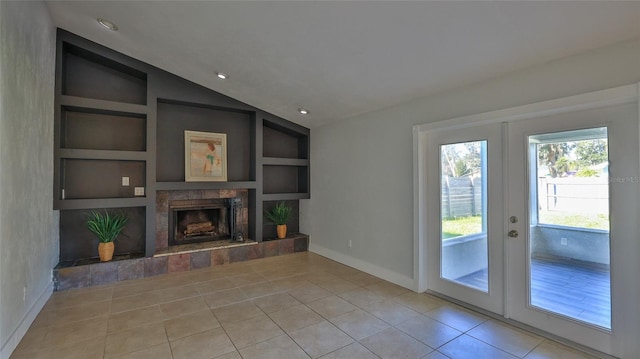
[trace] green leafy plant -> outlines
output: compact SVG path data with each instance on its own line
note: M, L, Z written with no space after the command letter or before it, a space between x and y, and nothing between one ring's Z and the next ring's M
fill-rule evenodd
M90 231L96 235L101 243L106 243L113 242L120 233L126 224L128 220L127 216L123 213L114 214L110 214L106 211L103 213L95 211L92 211L89 215L87 222L87 226Z
M581 169L576 173L577 178L578 177L594 177L598 176L599 172L593 169L585 168Z
M291 219L292 215L292 208L284 203L285 202L281 202L269 210L265 212L265 217L270 221L278 225L282 225L287 223Z

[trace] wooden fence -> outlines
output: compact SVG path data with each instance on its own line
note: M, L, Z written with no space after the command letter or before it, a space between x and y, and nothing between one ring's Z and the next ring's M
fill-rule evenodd
M482 214L482 178L478 177L452 177L444 176L442 182L442 190L441 188L442 197L441 201L442 205L442 218L453 218L480 215Z

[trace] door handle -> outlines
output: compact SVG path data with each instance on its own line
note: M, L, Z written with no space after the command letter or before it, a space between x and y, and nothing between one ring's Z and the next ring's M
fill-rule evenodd
M512 238L514 238L518 237L519 234L517 230L512 230L508 232L508 236Z

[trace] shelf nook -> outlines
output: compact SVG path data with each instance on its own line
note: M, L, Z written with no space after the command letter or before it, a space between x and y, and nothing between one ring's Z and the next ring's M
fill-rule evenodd
M187 253L202 260L207 256L195 250L172 248L168 241L168 201L176 203L237 198L237 212L233 218L243 239L249 244L273 238L271 225L264 222L262 210L284 200L295 209L289 233L298 233L298 200L309 197L309 129L273 115L62 30L58 30L57 49L54 140L54 208L60 210L61 268L92 263L96 256L94 243L88 243L83 214L93 209L123 211L130 216L130 223L116 254L115 259L153 259ZM227 182L185 182L185 130L226 134L227 142ZM306 250L309 238L301 233L296 235L297 250ZM289 251L290 244L284 244L278 253L285 254ZM263 246L249 246L244 249L250 251ZM207 243L195 243L210 251ZM204 223L220 220L213 216Z

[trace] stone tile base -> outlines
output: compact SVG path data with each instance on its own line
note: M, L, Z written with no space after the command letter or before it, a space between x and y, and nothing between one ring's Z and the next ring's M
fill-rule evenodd
M299 252L308 250L309 236L304 234L295 234L283 239L254 243L248 243L233 247L198 249L190 253L183 252L155 257L131 259L63 268L57 268L53 270L54 286L55 290L62 290L102 285L132 279L149 277L171 272L186 271L237 262Z

